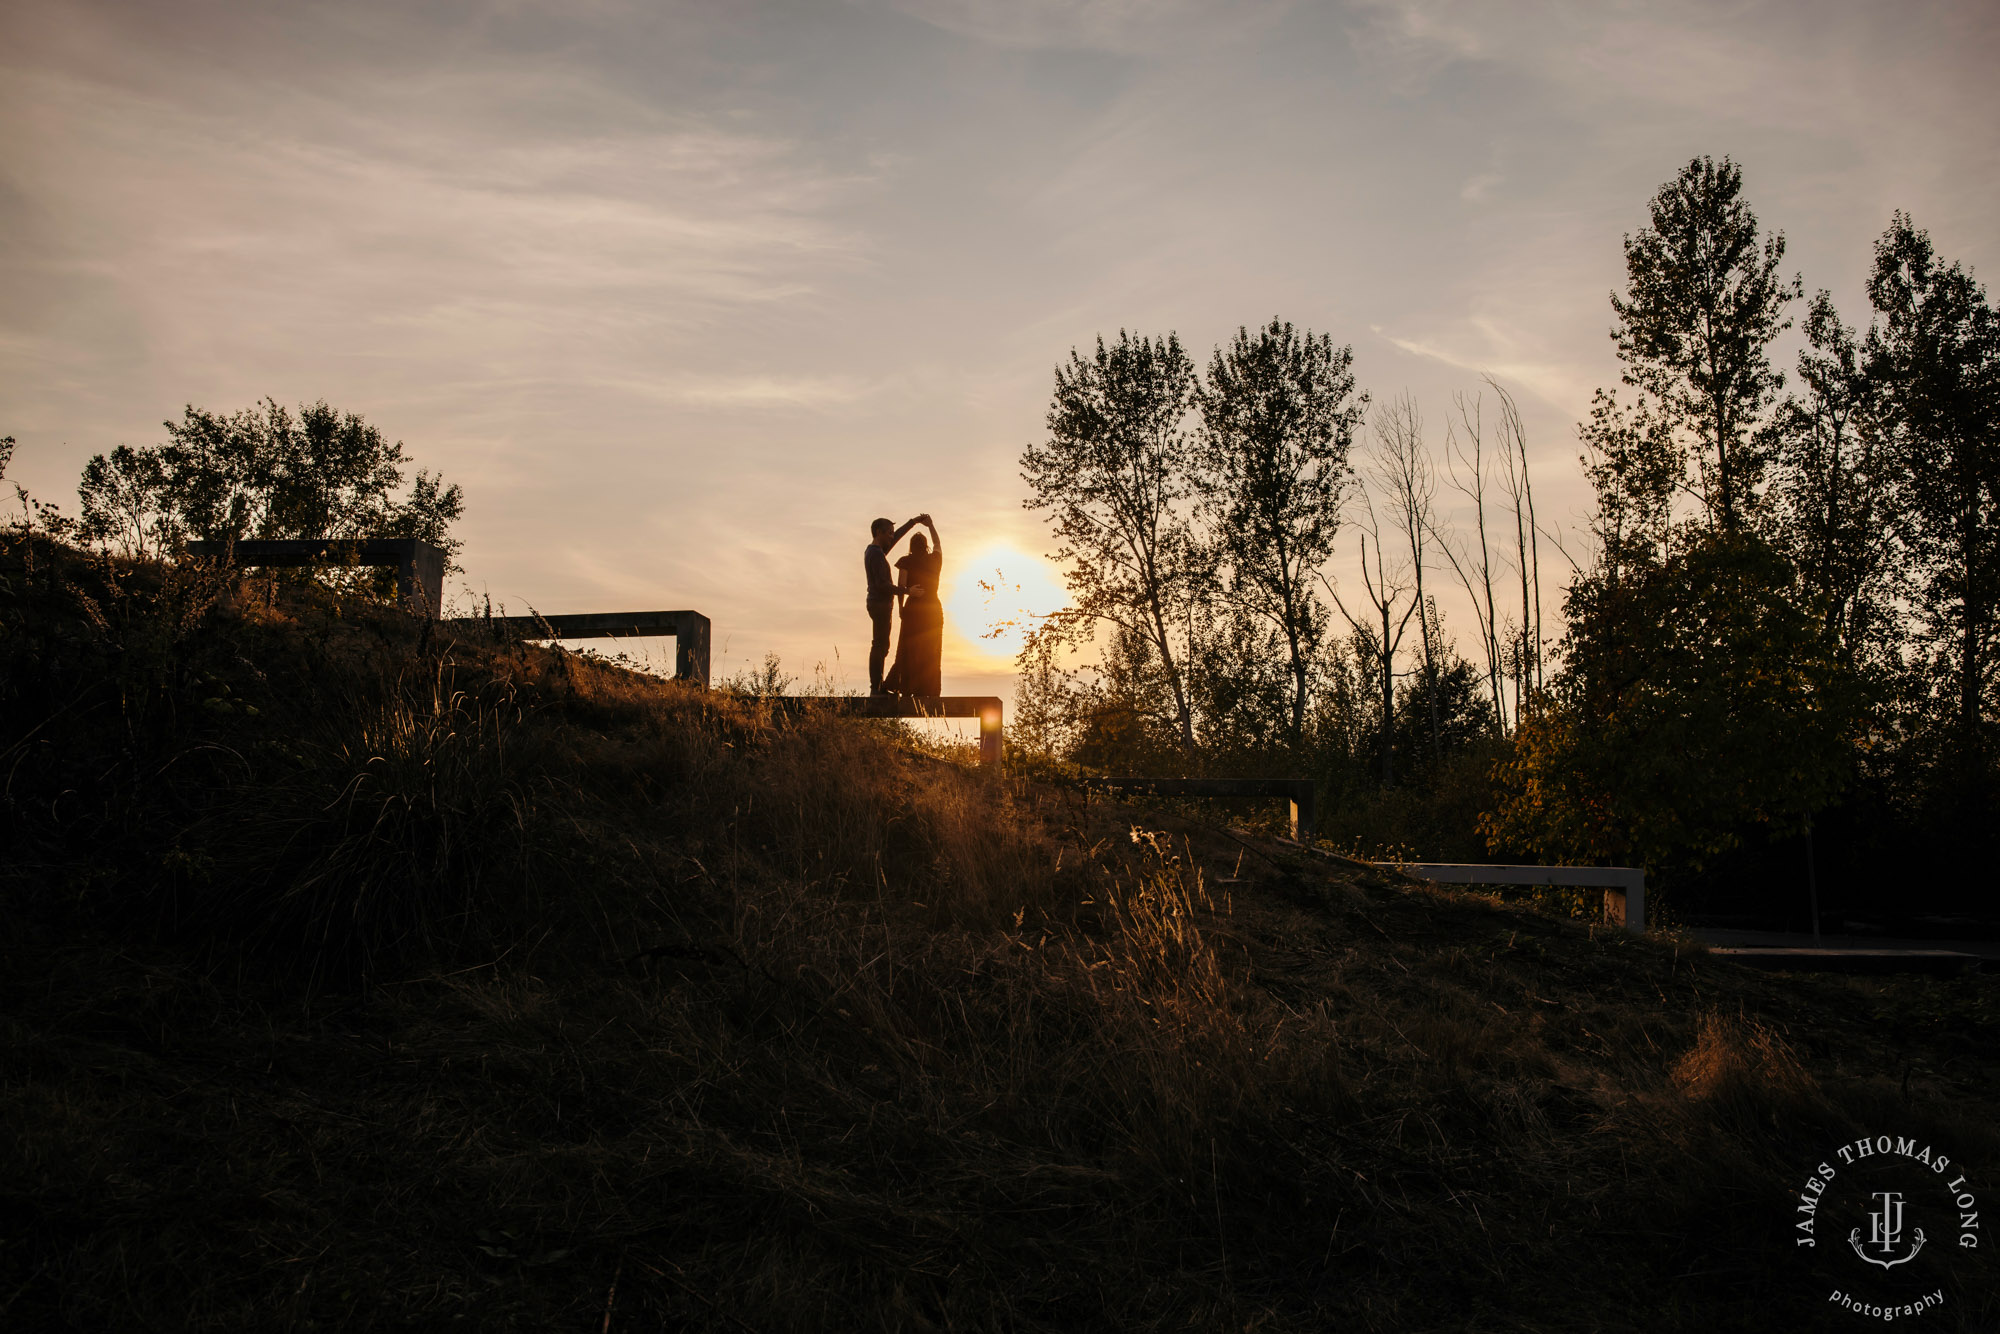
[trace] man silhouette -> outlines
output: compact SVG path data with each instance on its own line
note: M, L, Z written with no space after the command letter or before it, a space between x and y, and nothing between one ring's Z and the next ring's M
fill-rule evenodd
M883 676L890 645L893 610L897 594L902 591L895 583L888 560L888 553L915 526L929 516L920 515L897 527L888 518L878 518L871 524L872 540L863 553L867 583L866 607L872 623L872 636L869 663L870 695L884 695Z

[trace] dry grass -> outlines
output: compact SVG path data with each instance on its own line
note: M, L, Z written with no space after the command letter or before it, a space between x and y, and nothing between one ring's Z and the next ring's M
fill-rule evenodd
M2000 1009L1992 980L1850 984L1755 976L1674 948L1312 858L1278 843L961 768L909 749L894 726L777 719L757 700L694 691L547 651L443 642L389 612L293 594L275 604L75 564L59 577L6 565L13 705L42 710L34 738L7 736L10 942L0 990L0 1105L9 1127L0 1191L0 1321L17 1328L965 1329L1662 1330L1838 1327L1790 1253L1790 1195L1831 1145L1882 1126L1951 1143L1964 1163L1999 1164L1993 1094ZM2000 1319L1991 1253L1971 1257L1934 1328L1978 1329Z

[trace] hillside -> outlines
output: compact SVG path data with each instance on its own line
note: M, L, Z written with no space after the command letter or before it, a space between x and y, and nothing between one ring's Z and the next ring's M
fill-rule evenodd
M754 699L689 689L553 650L454 640L389 609L181 569L109 563L19 535L0 544L0 735L8 931L0 1029L0 1321L12 1328L951 1330L1684 1330L1861 1328L1793 1243L1799 1187L1836 1146L1882 1132L1948 1146L1983 1195L2000 1167L2000 985L1991 974L1946 982L1757 975L1669 939L1641 939L1419 884L1244 832L1130 809L921 754L893 724L781 720ZM1906 1271L1947 1294L1922 1329L2000 1328L2000 1262L1942 1236Z

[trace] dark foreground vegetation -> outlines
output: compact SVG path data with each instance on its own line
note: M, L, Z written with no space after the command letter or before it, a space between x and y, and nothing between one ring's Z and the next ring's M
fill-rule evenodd
M779 724L754 699L688 689L552 650L453 641L397 612L306 585L243 584L195 568L123 563L17 535L0 547L5 958L0 984L0 1323L9 1328L959 1329L1641 1330L1857 1328L1792 1243L1798 1188L1834 1145L1882 1132L1948 1145L1984 1193L1994 1188L2000 1007L1993 980L1856 982L1753 976L1670 940L1645 940L1414 884L1257 837L1130 812L915 753L896 731L842 722ZM1910 1268L1948 1296L1923 1329L1990 1329L2000 1322L2000 1265L1941 1236Z

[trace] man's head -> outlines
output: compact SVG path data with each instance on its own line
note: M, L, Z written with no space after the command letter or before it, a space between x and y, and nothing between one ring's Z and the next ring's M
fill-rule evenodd
M871 525L872 536L875 543L886 548L892 540L895 530L894 522L886 518L877 518Z

